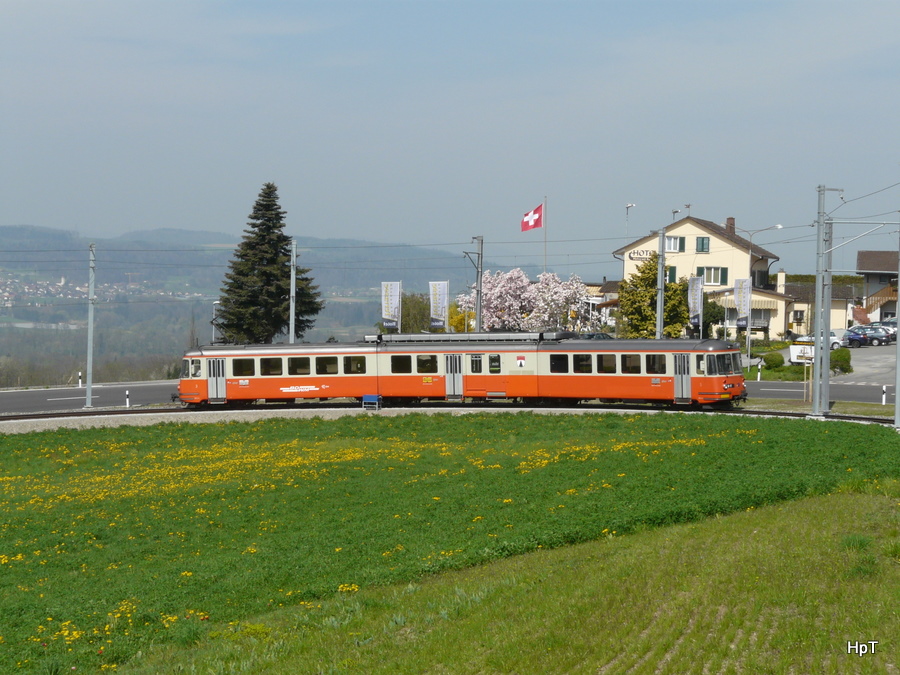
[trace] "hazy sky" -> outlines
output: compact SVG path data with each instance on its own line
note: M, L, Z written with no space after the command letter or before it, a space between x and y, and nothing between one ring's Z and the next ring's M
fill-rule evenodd
M550 265L590 280L622 275L610 251L673 220L673 209L720 223L730 216L750 232L781 223L786 227L753 238L782 257L776 268L812 273L815 263L816 185L844 188L845 206L836 192L828 193L827 208L837 218L887 219L895 223L838 250L834 264L853 268L857 249L897 249L900 184L900 2L885 1L473 0L269 1L261 0L0 0L0 225L31 224L66 229L101 238L132 229L175 227L241 233L263 182L277 183L291 234L444 245L451 251L473 250L470 237L484 235L486 256L515 253L509 264L538 261L543 254L543 231L519 232L521 216L546 198ZM871 226L836 225L840 241L857 235Z

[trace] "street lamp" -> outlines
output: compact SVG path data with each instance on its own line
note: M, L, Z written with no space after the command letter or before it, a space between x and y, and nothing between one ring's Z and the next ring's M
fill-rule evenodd
M748 311L746 331L746 345L747 361L748 369L750 366L750 345L751 339L753 282L752 273L753 261L752 240L754 235L763 232L774 229L781 229L784 227L780 224L779 224L751 232L748 240L750 244L748 254L749 261L748 270L748 278L749 282L748 291Z
M628 226L629 212L630 208L637 206L631 202L625 206L626 211L625 228L625 237L627 241L628 230Z
M212 344L214 344L216 339L216 326L215 322L217 317L217 306L221 304L219 300L213 302L212 313Z

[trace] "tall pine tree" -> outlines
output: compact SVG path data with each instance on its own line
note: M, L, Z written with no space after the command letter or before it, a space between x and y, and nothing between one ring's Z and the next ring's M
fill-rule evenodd
M284 232L286 211L280 208L276 184L265 183L249 217L248 228L230 263L230 271L226 273L216 323L224 340L233 343L269 343L279 334L286 331L290 324L290 270L291 240ZM314 318L324 306L317 288L307 275L310 270L298 268L295 301L295 337L300 338L314 323Z

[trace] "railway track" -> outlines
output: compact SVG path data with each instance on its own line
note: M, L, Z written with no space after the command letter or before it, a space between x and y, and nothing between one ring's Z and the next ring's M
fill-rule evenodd
M187 415L206 417L210 414L218 418L232 416L238 418L242 417L241 413L254 413L262 415L276 415L280 413L309 413L313 415L325 413L329 416L363 413L358 403L338 402L329 404L311 403L229 407L211 407L200 409L177 407L127 408L79 410L0 415L0 434L6 423L17 423L58 421L96 420L132 417L143 418L153 416L161 417ZM554 406L538 407L512 403L480 404L461 405L456 403L431 402L412 407L385 407L380 410L391 414L402 414L416 412L513 412L528 411L563 414L568 412L580 414L610 412L631 413L685 412L752 417L774 417L831 421L842 421L890 426L894 424L893 417L878 417L831 414L820 416L813 416L808 413L741 409L705 411L681 407L586 404L575 406Z

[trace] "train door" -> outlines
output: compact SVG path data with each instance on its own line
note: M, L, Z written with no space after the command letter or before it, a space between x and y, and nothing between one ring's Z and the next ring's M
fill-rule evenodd
M445 354L445 394L447 400L462 400L463 396L462 354Z
M210 358L208 361L208 399L209 403L224 403L226 395L226 384L225 365L226 358Z
M692 399L690 368L690 354L686 353L673 353L674 361L675 383L675 390L674 395L675 399L675 403L691 403Z

